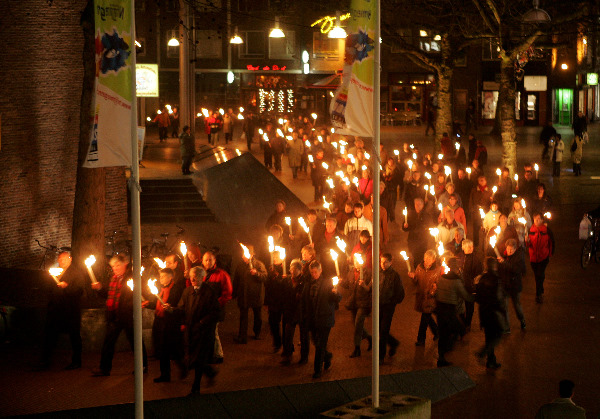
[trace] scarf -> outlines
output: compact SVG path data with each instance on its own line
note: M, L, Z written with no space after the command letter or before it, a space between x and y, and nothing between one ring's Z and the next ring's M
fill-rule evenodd
M166 287L162 287L158 295L162 300L165 304L168 300L170 292L174 284L174 281L170 281L172 282ZM156 302L156 307L155 312L157 317L164 317L165 315L165 311L163 306L159 301Z
M106 301L107 311L116 311L118 308L121 291L124 281L123 282L124 275L118 276L115 275L111 280L109 286L108 292L108 296Z
M487 185L483 186L479 185L477 187L481 192L485 192L487 189Z

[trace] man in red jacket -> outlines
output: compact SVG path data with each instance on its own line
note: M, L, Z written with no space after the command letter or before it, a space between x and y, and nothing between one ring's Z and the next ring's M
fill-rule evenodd
M530 262L535 276L536 286L536 303L542 303L544 290L543 285L545 277L545 271L549 261L549 257L553 255L555 246L554 239L552 232L544 222L541 213L533 213L533 224L530 229L526 244L529 250Z

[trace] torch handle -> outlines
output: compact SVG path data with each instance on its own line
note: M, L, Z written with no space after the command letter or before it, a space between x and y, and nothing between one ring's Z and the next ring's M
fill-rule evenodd
M405 260L407 267L408 272L411 272L412 270L409 260Z
M335 265L336 271L338 278L341 276L340 273L339 264L337 259L335 259Z
M87 268L90 278L92 282L92 284L96 284L98 282L93 271L91 267L88 266Z
M501 256L497 248L498 247L494 247L494 250L497 257L500 258Z

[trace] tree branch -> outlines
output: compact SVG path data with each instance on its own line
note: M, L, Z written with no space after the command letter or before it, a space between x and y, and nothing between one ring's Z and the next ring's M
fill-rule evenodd
M490 30L490 31L494 32L495 30L484 11L478 0L472 0L479 12L483 20L486 25Z
M501 20L498 12L493 1L494 0L486 0L487 5L490 7L497 23L498 27L501 27Z

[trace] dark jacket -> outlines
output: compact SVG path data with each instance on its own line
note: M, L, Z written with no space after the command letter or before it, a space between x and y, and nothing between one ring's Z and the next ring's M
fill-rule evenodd
M251 308L262 307L265 296L265 282L267 278L267 272L264 264L253 257L252 260L253 268L258 272L254 275L250 273L250 268L249 264L242 262L237 266L234 276L233 285L233 298L237 298L237 303L240 308Z
M83 294L83 281L87 274L81 269L79 269L72 263L57 280L65 282L69 285L65 288L58 287L55 282L49 280L50 288L50 292L48 304L48 313L47 311L48 320L69 330L74 327L78 327L81 321L81 298Z
M478 282L476 286L476 300L479 304L479 308L480 322L481 326L493 332L500 333L504 328L504 304L502 300L502 295L500 283L500 279L496 273L487 271L478 278Z
M386 271L380 269L379 280L380 306L387 305L393 305L400 304L403 300L405 296L405 292L400 275L390 266Z
M522 277L526 274L525 253L523 247L518 247L514 253L510 256L504 256L504 262L499 264L499 273L503 289L508 293L518 293L522 291Z
M420 264L415 271L415 276L412 280L417 287L415 302L415 311L423 313L432 313L434 310L436 305L435 300L435 293L437 289L437 282L440 277L440 269L438 264L434 263L429 269L425 268L424 264Z
M350 295L347 303L346 304L346 308L350 310L355 310L361 308L371 310L372 300L371 296L372 286L372 279L370 270L363 267L363 280L360 284L360 271L356 269L352 269L341 284L345 288L350 290Z
M197 292L192 286L185 289L178 305L174 312L182 324L186 326L186 331L188 335L189 353L189 362L191 367L205 363L211 358L214 347L215 330L220 310L220 306L217 298L218 295L210 284L203 282Z
M153 340L156 356L160 358L164 351L167 351L174 355L178 354L182 354L182 343L180 327L180 320L176 314L172 311L163 310L165 311L155 313L155 318L153 323L152 332ZM163 302L168 304L172 307L177 307L185 288L185 283L181 281L177 282L172 280L168 297L165 301L164 297ZM160 304L157 297L150 298L148 308L156 310L157 304Z
M195 141L194 137L190 134L184 132L180 134L179 140L181 156L183 157L194 156L195 152Z
M313 308L313 316L312 323L315 328L320 328L333 327L335 323L335 311L341 299L341 295L333 290L333 285L331 279L322 276L312 284L310 292Z
M482 263L479 257L474 253L464 255L464 260L462 266L462 275L463 283L467 292L471 293L475 292L475 286L474 281L476 277L482 273L483 269Z
M284 279L282 275L283 269L283 265L274 265L269 267L268 274L265 284L265 294L264 305L268 306L269 312L282 312L285 306L284 293Z

